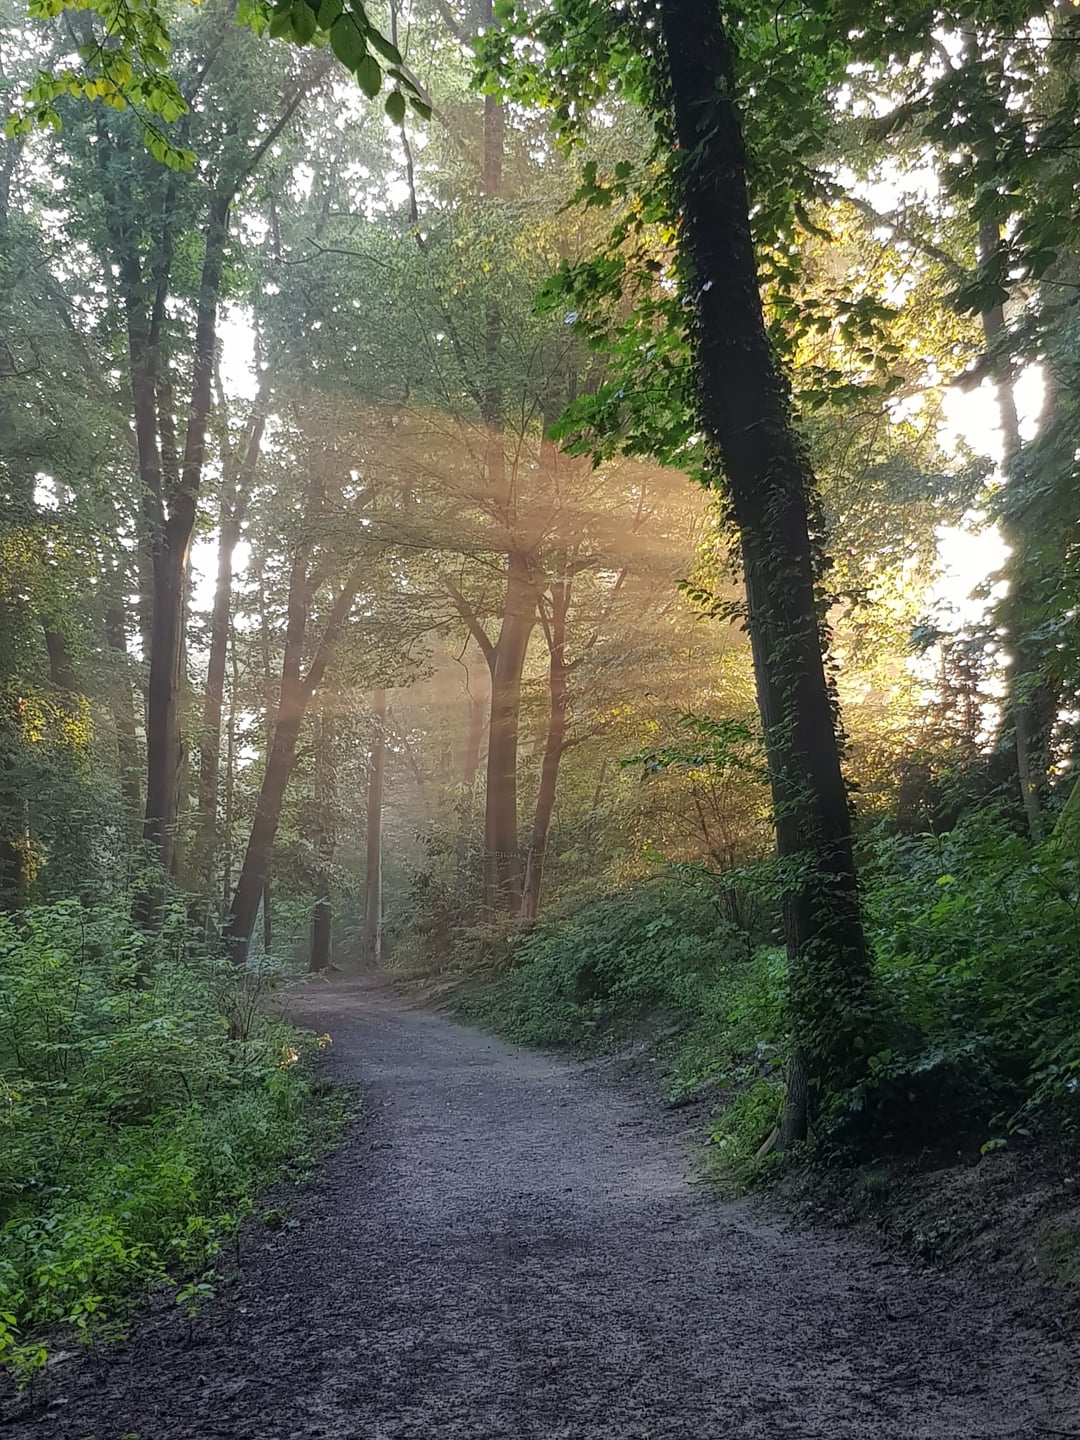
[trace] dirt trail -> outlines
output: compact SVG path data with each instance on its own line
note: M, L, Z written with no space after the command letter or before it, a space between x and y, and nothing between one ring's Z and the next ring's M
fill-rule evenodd
M301 1020L334 1035L330 1073L365 1085L374 1118L331 1159L324 1183L294 1203L299 1228L259 1234L248 1242L243 1273L199 1318L193 1347L173 1309L147 1313L123 1348L56 1366L48 1407L0 1422L0 1436L61 1440L430 1440L818 1440L1051 1440L1080 1433L1079 1347L1050 1341L997 1297L885 1260L854 1239L771 1228L744 1207L719 1205L686 1180L686 1155L633 1097L601 1085L578 1067L518 1050L371 992L342 985L309 991L295 1005Z

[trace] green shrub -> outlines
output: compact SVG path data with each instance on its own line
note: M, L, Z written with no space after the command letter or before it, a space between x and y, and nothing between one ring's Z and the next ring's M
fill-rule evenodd
M67 1324L89 1333L120 1314L131 1297L175 1268L207 1266L266 1181L301 1139L306 1088L300 1037L262 1015L251 994L266 983L258 974L237 975L221 961L190 949L183 913L173 914L153 939L133 927L120 904L90 910L70 901L0 918L0 1358L27 1372L44 1354L31 1337L50 1326Z
M1080 1121L1080 866L1050 845L1035 850L995 814L983 812L944 836L872 836L861 857L867 930L873 954L878 1043L858 1084L843 1094L819 1098L815 1132L826 1148L863 1154L993 1148L1040 1126L1071 1133ZM668 1053L669 1092L676 1099L711 1078L735 1102L720 1122L716 1141L732 1163L743 1164L765 1137L779 1108L786 1055L786 970L784 952L762 946L730 922L721 885L739 881L767 894L777 884L773 866L726 879L685 871L626 888L547 920L512 946L510 972L471 1003L468 1013L526 1043L556 1047L625 1037L646 1014L663 1012L679 1032Z
M620 1033L646 1012L700 1013L704 995L729 966L747 962L747 939L719 913L716 898L706 885L693 886L677 878L663 877L601 897L568 916L549 917L513 945L509 972L490 1001L503 1030L525 1043L554 1046L576 1044L609 1030Z
M1036 851L992 814L982 814L942 836L884 837L871 845L864 868L868 926L875 953L879 1005L891 1041L871 1060L865 1081L844 1099L849 1124L885 1145L933 1144L938 1136L966 1136L991 1129L1022 1131L1038 1116L1073 1129L1078 1115L1074 1097L1080 1075L1080 880L1075 863L1048 846Z

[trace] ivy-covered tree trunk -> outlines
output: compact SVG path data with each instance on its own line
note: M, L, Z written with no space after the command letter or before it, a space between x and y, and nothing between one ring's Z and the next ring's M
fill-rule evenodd
M851 1077L865 1036L869 967L858 898L848 797L842 775L834 706L825 671L809 507L814 479L793 425L765 326L751 229L744 143L735 99L731 48L716 0L661 0L660 8L681 166L683 244L692 274L697 316L697 354L703 422L722 464L741 546L759 705L767 751L780 863L787 868L784 907L794 1059L783 1138L790 1143L806 1133L803 1074L819 1096Z
M373 695L372 706L374 721L372 745L369 761L366 808L366 850L364 922L361 951L362 964L367 969L377 969L382 961L382 889L383 873L382 836L386 754L386 691L378 688Z

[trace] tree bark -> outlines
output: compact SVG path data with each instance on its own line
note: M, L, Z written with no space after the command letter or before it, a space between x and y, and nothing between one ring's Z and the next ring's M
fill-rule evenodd
M1026 608L1032 604L1025 554L1026 542L1022 509L1005 505L1000 526L1012 552L1005 568L1010 580L1010 591L998 610L1007 631L1012 660L1008 670L1005 718L1012 731L1020 793L1031 837L1037 843L1044 837L1043 802L1049 770L1051 734L1057 709L1057 698L1042 672L1041 657L1030 648L1024 633ZM1013 384L997 352L1007 325L1003 305L981 312L980 319L994 381L1002 440L1002 473L1007 487L1015 479L1016 463L1023 446ZM985 216L979 224L979 259L986 264L1000 245L999 225L994 216Z
M313 906L309 970L316 973L330 970L332 963L332 901L330 893L328 872L323 872L317 882L317 892Z
M366 829L365 907L361 958L364 969L373 970L380 966L382 957L382 831L386 754L386 691L378 688L373 695L374 730L368 773Z
M509 555L504 607L499 636L491 658L491 701L485 799L485 888L488 904L501 909L514 909L520 904L522 879L519 848L517 766L522 678L530 638L535 622L536 593L525 556L516 550Z
M265 409L267 386L263 381L249 426L243 460L234 488L223 487L220 516L217 571L210 625L210 645L200 740L200 757L197 804L198 812L195 862L193 871L198 894L210 894L218 841L218 801L222 718L227 655L232 608L233 555L242 535L250 492L258 461L266 422Z
M219 915L223 917L227 912L232 886L234 814L235 806L235 780L236 726L239 686L239 668L234 638L230 637L231 665L231 681L229 693L229 707L226 725L226 766L224 808L222 831L222 866Z
M321 684L335 644L346 621L361 582L360 571L354 572L339 592L332 605L319 646L306 674L302 673L301 663L312 595L307 566L307 547L300 545L290 581L285 647L279 700L274 731L242 867L222 931L230 954L238 963L245 958L268 874L285 792L293 770L297 743L310 699Z
M661 0L660 9L681 162L684 246L695 278L697 356L703 425L721 460L740 541L747 589L749 626L770 775L779 858L789 866L784 911L794 1052L805 1057L808 1079L818 1097L850 1078L865 1040L869 968L857 891L848 798L842 774L833 700L825 670L809 506L814 478L793 426L765 326L751 229L744 143L735 100L732 50L714 0ZM808 1117L797 1084L790 1085L786 1139L804 1136Z
M108 599L105 614L105 635L107 647L114 661L114 673L110 687L111 705L116 733L120 785L125 809L132 831L137 833L142 811L140 776L140 759L123 601L116 595Z
M502 517L509 543L505 594L499 638L488 657L491 674L491 702L485 800L485 898L493 908L513 910L520 904L522 882L518 832L517 761L521 682L530 636L535 620L536 597L527 556L515 542L516 513L512 485L508 484L504 448L504 395L501 364L502 318L497 298L492 294L486 303L484 343L485 376L481 410L486 436L486 475L488 490ZM484 98L482 172L482 196L492 206L502 194L505 139L505 114L503 104L490 94ZM486 29L494 23L493 0L481 0L481 22Z
M211 403L218 305L231 206L231 193L218 193L212 197L206 231L206 245L199 294L191 401L179 484L154 551L154 597L147 712L147 783L144 837L154 849L166 874L170 868L178 804L182 756L179 712L185 600L190 545L194 529Z
M332 866L336 843L336 786L335 753L336 729L333 717L324 706L316 729L315 744L315 818L313 884L314 892L309 969L313 972L329 970L332 964Z
M42 615L41 622L48 660L50 683L57 689L69 695L77 694L78 686L67 638L61 625L50 615Z
M534 921L539 912L547 842L556 799L560 764L565 750L570 718L569 666L566 653L566 623L570 606L572 581L567 578L556 582L551 587L550 617L545 617L549 651L548 693L549 697L548 725L523 887L521 918L528 923Z
M263 879L261 894L262 944L264 956L271 956L273 944L272 883L271 871L272 859L272 840L271 842L271 853L267 860L265 875Z
M30 833L28 804L24 789L17 777L21 749L24 702L20 696L6 695L0 698L0 911L15 911L29 903L38 860Z
M470 870L471 850L477 806L477 784L480 768L486 719L490 703L489 698L476 693L472 686L473 676L470 671L470 687L466 695L467 713L461 763L461 798L457 820L457 866L460 886L467 887Z

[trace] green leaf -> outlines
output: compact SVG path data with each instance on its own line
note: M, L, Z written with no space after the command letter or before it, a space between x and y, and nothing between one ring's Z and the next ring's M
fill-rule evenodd
M273 38L289 38L292 33L292 13L290 9L276 11L271 17L268 28L268 34Z
M410 95L408 98L409 103L412 107L420 116L426 120L431 120L433 112L432 106L415 95Z
M342 15L343 9L342 0L321 0L318 10L318 23L320 30L329 31L337 19Z
M294 5L290 13L291 28L293 37L297 44L305 45L311 42L317 32L317 20L314 13L305 0L301 0L298 4Z
M365 54L356 67L354 71L358 83L362 91L370 98L374 98L380 91L382 80L382 73L377 61L373 55Z
M403 58L399 50L373 26L368 32L368 42L370 46L386 59L391 65L400 66L403 62Z
M354 18L348 15L342 15L331 25L329 33L331 47L338 60L350 70L354 70L366 56L367 52L366 42Z
M402 125L405 118L407 107L405 98L401 91L395 89L387 95L385 103L386 114L397 125Z

